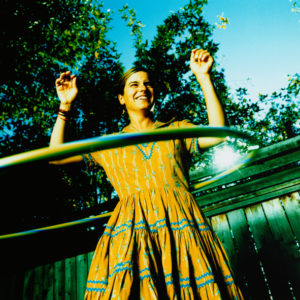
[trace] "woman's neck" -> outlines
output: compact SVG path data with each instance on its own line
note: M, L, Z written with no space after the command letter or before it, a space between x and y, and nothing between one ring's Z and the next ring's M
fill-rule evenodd
M148 130L153 128L154 121L153 120L152 115L145 116L140 114L131 114L130 117L130 125L134 130L139 131Z

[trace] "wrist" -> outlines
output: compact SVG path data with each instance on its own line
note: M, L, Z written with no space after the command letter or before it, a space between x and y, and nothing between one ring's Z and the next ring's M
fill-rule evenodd
M59 107L59 111L60 110L67 112L71 111L71 104L67 104L61 103Z
M60 119L65 121L69 121L71 117L71 112L70 107L62 106L60 106L58 111L58 115L57 115Z
M210 73L195 73L195 75L198 81L206 81L211 79L210 77Z
M204 89L212 86L213 85L211 79L211 78L209 73L201 73L203 74L198 74L197 73L196 78L202 89Z

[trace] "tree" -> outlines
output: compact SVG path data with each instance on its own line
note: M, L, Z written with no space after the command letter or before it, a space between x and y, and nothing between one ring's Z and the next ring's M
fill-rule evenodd
M126 5L121 10L123 17L135 38L134 43L136 50L136 65L141 65L145 66L154 72L158 83L158 96L160 108L157 113L158 118L165 119L172 115L180 119L186 118L197 124L207 124L206 110L204 105L203 96L199 86L189 69L189 59L191 50L195 48L203 48L208 50L214 57L216 62L212 71L212 75L215 86L220 99L225 107L234 105L230 100L229 92L225 81L224 70L219 68L217 61L217 57L218 45L212 41L212 33L215 27L206 22L203 16L203 6L208 2L204 0L193 0L176 12L172 12L157 29L157 33L151 42L147 41L143 41L141 21L137 20L135 12ZM230 114L231 110L229 110L228 119L229 123L239 123L242 119L242 115L238 118L234 115ZM244 110L248 109L251 104L246 103Z
M119 130L126 120L120 120L120 109L114 93L118 79L123 70L114 42L108 39L106 35L110 28L111 13L103 10L101 2L74 0L27 1L26 5L20 0L12 2L5 0L1 18L3 30L1 34L1 49L4 54L0 59L3 77L0 84L0 129L1 155L3 156L48 145L50 133L54 124L58 103L54 87L54 81L60 71L68 69L78 75L79 94L75 107L75 115L70 124L69 140L85 138ZM258 142L262 145L269 144L296 134L299 130L299 117L295 100L299 94L299 74L291 77L289 86L270 96L261 95L258 101L249 98L246 89L242 87L237 90L235 96L229 93L223 69L218 64L218 45L212 40L212 33L215 27L206 22L203 16L203 7L208 0L190 0L183 8L171 13L157 29L157 33L151 41L144 41L142 29L144 25L138 19L134 9L125 6L120 10L134 38L133 42L136 49L136 58L135 65L141 65L155 72L156 79L157 102L156 117L162 121L169 120L173 116L179 119L188 119L197 124L207 125L206 110L202 93L189 68L190 51L195 48L205 48L215 57L215 63L212 74L216 90L227 114L228 124L243 130L247 129L259 137ZM46 179L50 183L44 187L49 190L53 184L56 188L50 191L46 207L63 207L61 215L74 218L74 213L88 213L89 209L98 208L99 202L111 201L113 197L112 188L105 178L102 169L88 169L81 172L78 167L53 168ZM30 178L26 178L25 182L15 198L22 197L22 193L30 184ZM37 175L33 178L43 185L45 180ZM22 24L21 29L11 26L12 23ZM43 215L48 213L44 210L33 215ZM40 199L40 195L37 195L33 207ZM228 24L228 18L219 20ZM27 177L25 170L19 176ZM269 104L266 111L264 103Z
M79 78L80 93L76 102L74 113L70 126L68 141L102 134L108 128L114 132L118 127L119 112L111 104L115 96L114 91L119 77L123 70L115 44L107 38L111 16L110 11L104 11L101 1L84 0L52 0L48 1L30 0L25 2L20 0L12 1L5 0L1 5L1 53L0 62L1 70L0 95L1 99L0 106L0 155L5 156L49 145L50 132L54 125L59 104L55 91L54 82L60 72L71 69ZM103 196L110 197L111 189L100 170L92 170L81 172L75 167L59 168L42 164L36 168L17 170L19 181L14 180L15 173L1 179L3 186L9 190L14 190L15 197L10 200L9 208L22 214L23 204L17 202L26 197L26 208L34 208L32 218L41 220L55 211L71 216L76 212L98 203L100 189ZM99 178L99 184L88 188L87 181L93 180L93 175ZM39 188L43 189L43 195L41 195ZM57 182L57 178L63 179Z
M186 118L197 124L207 125L207 120L205 107L202 94L197 83L189 70L189 57L191 49L198 48L205 48L215 57L215 65L212 71L213 80L217 92L226 112L227 124L242 130L247 130L257 137L257 142L262 146L267 145L292 136L296 134L296 123L299 118L296 101L299 91L299 74L291 77L289 86L278 93L274 93L270 96L262 95L256 100L248 98L247 89L240 87L235 94L230 94L224 71L218 64L218 45L213 42L212 35L213 30L218 27L225 28L229 20L222 15L218 16L222 24L209 25L205 20L202 13L203 7L208 1L202 0L192 0L177 12L173 12L164 20L163 24L157 27L157 32L152 41L143 41L143 23L137 18L135 10L125 5L121 10L123 16L134 37L134 45L136 49L136 59L135 64L145 66L154 72L158 83L158 105L157 118L164 120L169 119L171 114L180 120ZM272 103L266 109L265 102Z
M300 88L300 75L296 73L288 78L289 83L287 87L281 88L279 92L274 92L270 95L259 95L261 104L266 106L266 113L263 120L258 121L258 124L262 124L264 126L260 126L264 132L263 137L265 139L264 143L269 144L291 138L300 134L300 122L299 124L300 116L299 108L300 102L299 98Z

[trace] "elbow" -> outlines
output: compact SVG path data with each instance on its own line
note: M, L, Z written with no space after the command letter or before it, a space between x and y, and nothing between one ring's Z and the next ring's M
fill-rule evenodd
M48 164L51 165L62 165L62 162L58 160L53 160L55 161L49 161Z

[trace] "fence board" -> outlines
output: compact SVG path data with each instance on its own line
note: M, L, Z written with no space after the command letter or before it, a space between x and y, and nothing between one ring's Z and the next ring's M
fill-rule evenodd
M201 206L207 205L211 205L224 200L241 195L249 193L255 193L259 190L270 187L270 186L274 186L279 183L287 182L299 178L299 167L293 167L293 168L272 174L267 177L256 179L240 185L236 185L219 191L202 196L198 198L196 194L196 199Z
M32 299L33 291L34 284L33 286L34 278L34 269L30 269L26 271L24 277L23 295L23 300Z
M53 264L48 264L43 267L43 272L42 281L43 279L42 286L42 294L43 296L38 299L45 300L52 300L54 295L53 296L54 288L54 273Z
M88 269L88 267L87 254L83 254L76 257L76 263L77 283L77 299L79 300L84 298L84 295L86 284Z
M59 260L61 261L56 261L54 264L54 299L64 299L65 287L65 261L63 260Z
M72 258L67 258L65 264L65 299L68 300L72 300L76 299L76 257L70 257Z
M215 216L210 219L211 221L211 225L214 231L217 235L221 242L230 260L231 265L234 270L236 270L237 269L236 252L232 238L229 225L227 219L226 214L222 214L222 215Z
M233 233L235 246L238 250L237 254L238 270L237 276L242 279L245 285L243 290L247 299L269 299L267 287L264 282L264 278L260 266L249 231L247 221L243 209L240 209L235 211L229 212L227 215L229 222L231 228Z
M43 276L43 267L45 266L39 266L34 269L34 282L31 282L29 283L33 285L33 299L40 299L41 296L43 291L42 292Z
M280 263L280 273L281 283L286 282L287 286L289 286L288 281L293 289L294 293L300 297L299 285L300 273L299 249L296 243L295 237L290 226L280 202L279 199L274 199L274 200L263 203L262 204L264 210L272 233L279 246L277 250L279 255L278 256Z
M251 231L253 235L259 258L261 260L262 266L266 276L267 283L271 291L272 296L274 296L274 291L277 297L278 293L276 294L277 289L281 289L281 284L278 278L278 264L279 262L276 258L277 254L277 246L274 242L274 239L266 218L262 205L258 204L250 207L245 210L245 211Z
M259 176L264 173L278 169L299 161L300 155L300 150L293 152L283 155L279 157L268 157L266 160L258 162L257 164L253 164L253 160L249 166L243 167L236 172L229 175L231 176L226 176L217 181L210 184L209 188L213 188L222 185L226 185L226 184L239 181L243 179L255 176ZM191 184L192 186L204 180L198 176L197 181L196 179L192 180ZM214 176L219 173L213 172L209 172L210 176ZM206 187L201 187L203 188L197 189L197 192L207 189ZM192 175L195 177L197 173L196 172ZM207 178L207 171L206 173L202 173L206 175Z
M90 269L91 263L94 255L94 251L90 251L88 254L88 271Z
M277 160L279 161L279 165L283 165L280 163L282 156L286 162L285 165L298 161L300 156L299 151L300 140L300 136L297 137L286 140L276 144L272 145L259 149L251 159L251 162L244 166L239 169L239 172L244 173L244 170L251 169L252 166L258 166L259 169L261 165L263 165L269 161L274 160L273 168L276 168ZM192 183L201 181L205 178L217 175L218 171L212 168L203 168L205 169L195 170L190 172L190 179ZM239 180L239 178L234 176L239 176L238 173L230 174L231 181ZM224 182L227 182L228 177L224 177ZM263 171L266 169L261 169L259 170ZM225 183L220 180L219 182Z
M264 201L276 198L289 193L292 193L300 189L300 179L281 184L277 184L273 186L247 194L243 194L230 198L229 200L223 201L212 206L213 205L202 208L206 216L210 216L219 214L227 211L236 209L244 207Z
M299 205L300 200L300 196L298 192L295 192L297 193L294 193L290 196L286 196L282 198L282 202L283 204L290 223L293 231L299 244L300 242L300 203Z

